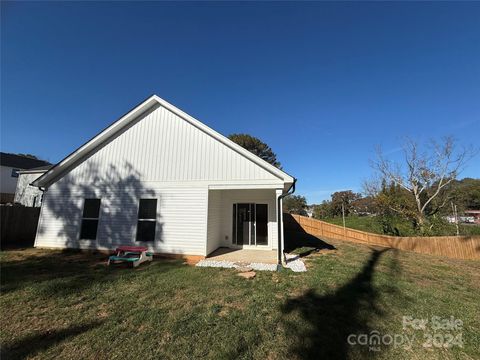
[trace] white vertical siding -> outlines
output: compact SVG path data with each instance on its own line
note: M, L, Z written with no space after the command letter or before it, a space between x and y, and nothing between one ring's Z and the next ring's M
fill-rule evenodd
M222 226L223 218L222 214L223 210L222 201L222 191L216 190L218 191L212 190L214 191L209 191L208 210L208 221L207 244L207 254L209 254L215 250L222 245Z
M127 176L133 166L141 181L223 181L227 182L238 181L256 181L261 180L280 181L277 177L181 118L162 107L159 107L88 158L88 159L71 171L71 175L80 183L87 181L93 176L105 176L112 167L123 176Z

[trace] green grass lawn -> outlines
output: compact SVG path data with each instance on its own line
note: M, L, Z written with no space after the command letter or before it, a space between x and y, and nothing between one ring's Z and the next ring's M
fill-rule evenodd
M346 227L363 231L381 234L383 233L382 227L379 221L375 217L365 216L362 217L358 216L349 216L345 218L345 223ZM326 222L341 226L343 226L343 221L342 217L337 217L333 218L326 218L321 220Z
M340 359L344 358L415 359L471 359L480 357L480 325L479 310L480 288L480 262L455 260L346 243L329 241L336 249L311 253L306 257L308 273L276 272L259 272L254 280L238 278L234 270L190 267L178 261L159 260L136 269L105 267L105 256L79 253L41 250L5 251L1 253L1 326L2 359L44 358L89 359L133 358L142 359ZM464 321L461 331L443 331L438 334L463 334L463 347L425 349L422 345L431 330L402 329L402 316L411 316L418 319L453 316ZM350 334L369 334L375 330L382 334L416 336L411 348L381 346L374 351L359 345L351 346L345 341Z
M380 234L383 234L383 229L379 220L374 216L349 216L345 218L345 226L353 229ZM400 236L419 236L412 228L411 224L407 221L402 219L397 219L392 225L398 229ZM472 224L460 224L459 229L460 235L468 235L466 236L480 235L480 226ZM443 229L444 235L456 235L456 229L453 224L445 224L442 229ZM331 223L336 225L343 226L343 221L342 217L336 217L332 218L320 219L323 221Z

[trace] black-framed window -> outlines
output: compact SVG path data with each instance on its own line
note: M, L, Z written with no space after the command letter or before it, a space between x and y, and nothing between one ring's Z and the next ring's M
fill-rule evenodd
M19 173L17 173L21 170L19 169L12 169L11 173L11 177L17 178L19 177Z
M96 240L98 227L101 199L85 199L84 202L80 235L80 239L91 240Z
M137 228L136 241L154 241L155 237L156 225L157 199L140 199L138 215Z

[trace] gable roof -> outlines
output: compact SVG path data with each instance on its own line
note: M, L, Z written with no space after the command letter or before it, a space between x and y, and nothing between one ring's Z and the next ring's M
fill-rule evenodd
M114 138L130 125L139 117L157 107L162 106L197 128L256 164L277 177L286 183L293 183L294 178L285 172L279 169L257 156L232 141L166 101L156 95L152 95L144 101L135 107L90 140L70 154L33 182L32 185L40 187L47 187L59 179L66 173L74 168L84 160L94 153L104 144Z
M42 160L20 155L8 153L0 152L0 165L14 168L23 169L30 169L41 166L51 165L49 162Z

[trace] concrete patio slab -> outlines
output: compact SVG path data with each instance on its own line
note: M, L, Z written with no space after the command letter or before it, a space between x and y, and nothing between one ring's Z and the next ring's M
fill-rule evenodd
M207 256L206 260L219 261L224 261L238 263L254 263L273 264L277 264L277 254L276 250L262 250L240 249L223 248L219 248L209 255Z

